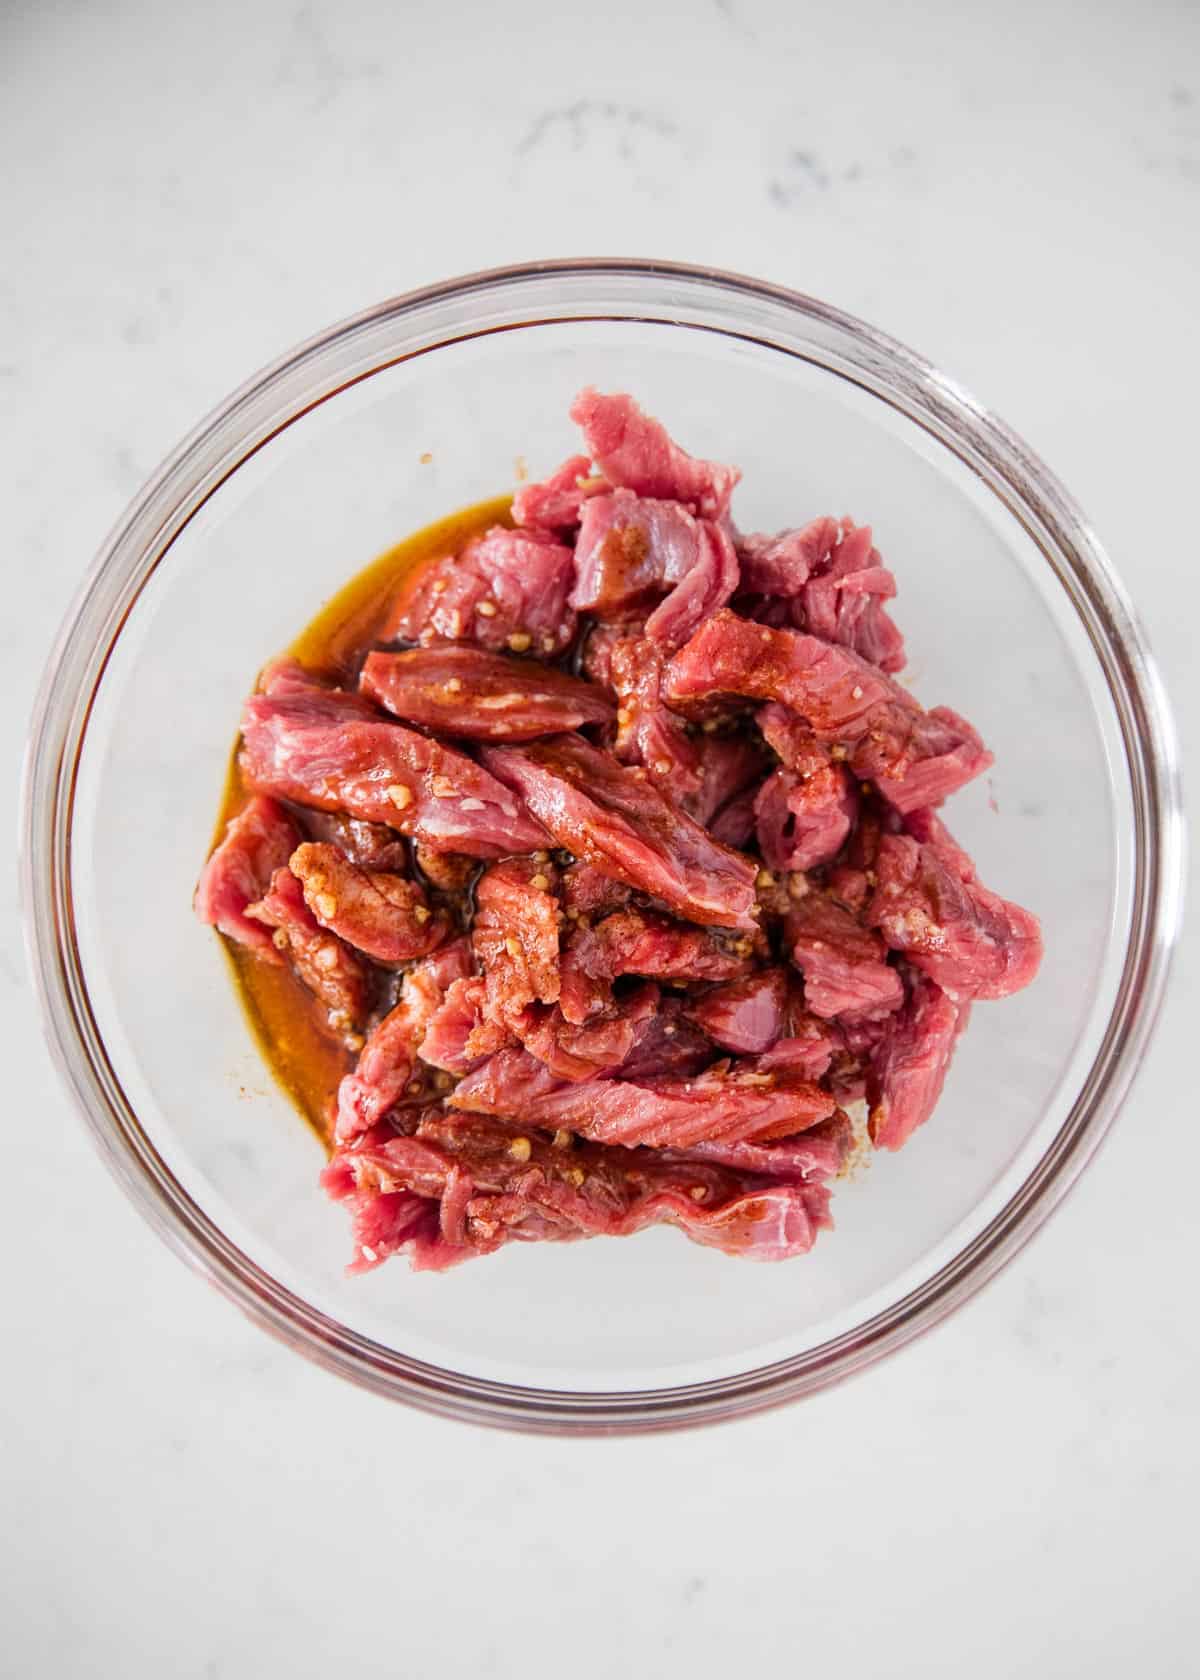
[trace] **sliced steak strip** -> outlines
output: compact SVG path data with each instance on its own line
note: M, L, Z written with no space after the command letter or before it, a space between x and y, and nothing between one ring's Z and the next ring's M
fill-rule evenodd
M335 934L321 927L308 908L300 881L287 867L276 870L268 889L261 899L247 907L246 914L273 931L271 936L276 948L287 956L300 979L327 1009L329 1025L340 1035L360 1046L359 1029L366 1017L370 1001L370 973L357 953Z
M204 866L194 897L194 908L200 919L263 957L278 962L282 959L272 940L271 928L258 918L247 916L247 909L267 892L276 870L285 867L301 836L294 822L276 800L258 794L228 823L224 836Z
M572 549L545 532L496 527L469 542L460 552L418 568L406 582L386 622L380 639L419 643L425 646L443 642L470 642L493 651L531 651L540 656L557 656L574 638L576 618L567 601L575 577Z
M779 702L803 718L818 741L834 744L858 777L872 780L886 799L901 812L936 803L986 769L993 760L970 725L945 707L925 712L906 690L858 655L808 634L760 625L724 609L709 620L669 662L662 691L668 704L686 710L707 710L714 698L731 695Z
M488 1254L511 1241L567 1241L596 1236L627 1236L654 1224L672 1224L693 1242L752 1260L780 1260L809 1250L819 1229L828 1224L828 1193L820 1183L803 1177L788 1181L705 1162L667 1158L645 1149L603 1148L580 1143L565 1149L520 1127L481 1116L427 1113L412 1136L387 1136L382 1128L356 1148L339 1150L323 1172L326 1192L349 1207L354 1223L355 1255L350 1271L366 1271L397 1252L407 1252L414 1269L443 1269L463 1259Z
M863 926L841 906L816 891L798 901L784 920L784 943L794 963L804 976L807 1007L823 1019L869 1019L893 1013L903 1003L903 987L898 971L886 962L886 948L881 937Z
M360 677L360 689L397 717L450 736L482 740L524 740L575 729L581 725L611 723L616 708L599 687L532 659L521 659L468 647L420 648L401 653L369 652Z
M646 892L696 922L753 930L755 866L748 858L716 842L651 783L643 771L622 767L614 757L573 736L560 736L522 748L484 748L481 755L488 770L520 795L531 814L569 851L615 879Z
M661 497L689 504L706 517L718 520L727 513L732 492L741 477L739 469L693 458L672 441L662 424L645 414L631 396L619 393L604 395L590 387L580 392L571 408L571 418L581 427L591 460L612 484L633 490L640 495Z
M930 840L922 842L910 834L883 834L875 866L877 883L863 915L866 922L879 930L891 948L902 953L955 1000L1004 997L1031 983L1041 963L1042 941L1038 917L987 889L977 878L970 861L935 818Z
M448 937L451 925L445 911L429 909L422 888L398 873L365 870L350 862L334 845L310 843L301 844L291 856L289 868L301 883L306 905L317 922L377 962L393 966L427 955Z
M392 827L434 849L488 858L533 850L546 843L546 834L528 815L512 792L465 755L383 717L363 697L319 686L294 667L274 668L265 692L253 695L244 706L239 763L247 783L258 791Z

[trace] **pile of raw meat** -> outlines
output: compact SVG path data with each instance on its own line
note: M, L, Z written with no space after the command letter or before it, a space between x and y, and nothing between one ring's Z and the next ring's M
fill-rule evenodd
M828 1219L829 1187L852 1143L846 1106L866 1097L872 1142L895 1150L929 1117L973 1001L1008 995L1034 977L1041 951L1037 918L985 888L935 811L992 761L973 727L947 707L925 710L895 679L905 651L886 607L896 588L866 528L827 517L775 535L740 534L729 514L737 470L689 457L628 397L587 390L571 408L585 447L548 480L517 490L513 529L495 528L410 577L352 687L327 687L290 662L270 666L244 710L240 770L252 796L207 864L196 898L200 916L271 962L288 962L320 1003L320 1025L359 1054L330 1103L334 1147L322 1183L353 1215L356 1271L406 1251L415 1267L439 1269L512 1242L626 1234L665 1221L699 1243L760 1260L804 1253Z

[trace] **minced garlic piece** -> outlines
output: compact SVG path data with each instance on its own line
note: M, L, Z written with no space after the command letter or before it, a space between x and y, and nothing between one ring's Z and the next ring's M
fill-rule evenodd
M412 792L406 785L396 783L388 786L386 790L387 796L398 809L403 810L412 802Z

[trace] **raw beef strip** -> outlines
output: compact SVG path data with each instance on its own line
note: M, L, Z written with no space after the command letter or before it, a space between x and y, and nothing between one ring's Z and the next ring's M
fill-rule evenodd
M901 699L910 709L917 703L882 674L848 652L796 631L771 629L726 609L717 614L673 657L667 669L665 690L668 702L687 710L724 695L779 701L805 719L819 740L857 740L867 733L872 711Z
M833 857L841 847L853 819L854 797L853 785L844 780L839 766L829 765L808 778L782 767L769 776L755 797L753 812L760 849L767 865L776 871L809 870Z
M571 939L572 961L588 978L610 980L629 974L683 981L722 981L744 974L749 966L749 941L733 939L711 929L692 926L657 913L629 907L613 913L589 928L578 931Z
M623 907L630 899L631 889L589 863L578 861L569 866L562 874L562 900L565 913L570 920L582 917L593 918Z
M650 782L644 771L622 767L612 755L591 747L579 737L560 736L522 748L484 748L481 753L488 770L520 794L532 815L550 831L556 843L625 884L645 891L695 922L753 929L755 867L749 859L715 842Z
M472 945L484 975L483 1022L465 1041L465 1055L475 1057L494 1047L494 1027L514 1037L563 1079L583 1079L621 1065L642 1036L658 1004L658 987L645 985L615 1000L606 973L603 984L590 984L594 977L559 960L559 924L562 916L554 890L558 873L552 864L512 858L488 869L478 882ZM698 943L711 943L714 937L705 930L688 929ZM594 932L579 930L573 942L597 940ZM567 1010L557 1006L565 983ZM618 912L618 917L635 916L635 912Z
M773 966L685 999L680 1006L689 1019L701 1027L714 1042L743 1055L754 1055L754 1071L820 1081L829 1067L836 1047L838 1029L811 1013L804 1005L804 988L798 974Z
M399 1132L380 1124L351 1146L338 1149L322 1173L320 1182L332 1199L347 1205L353 1221L354 1257L347 1270L352 1274L368 1271L399 1253L406 1253L413 1270L445 1270L465 1260L493 1252L517 1233L486 1231L478 1218L495 1198L480 1194L465 1159L460 1163L457 1150L443 1150L425 1131L427 1120L444 1129L445 1115L432 1108L409 1130ZM522 1219L512 1210L523 1240L566 1240L573 1234L563 1222L543 1212L530 1200ZM495 1146L507 1148L514 1134L509 1128Z
M571 548L540 531L516 531L497 526L469 542L458 555L445 557L417 568L394 604L380 637L383 641L401 640L429 645L440 642L473 642L492 651L529 651L545 656L561 653L575 636L575 614L567 604L575 573Z
M852 1129L846 1115L839 1111L833 1117L795 1136L772 1143L741 1142L737 1143L710 1142L697 1144L686 1150L662 1152L666 1158L713 1162L738 1170L760 1173L766 1176L819 1181L836 1175L843 1165L852 1141Z
M873 891L877 879L876 868L880 839L885 830L896 831L900 818L871 794L864 794L859 803L859 818L841 854L825 875L824 888L826 893L860 918Z
M535 1002L554 1004L559 998L559 925L561 914L556 893L557 871L552 863L514 857L489 867L476 884L476 908L471 934L472 949L486 980L486 1016L506 1026L520 1010Z
M714 987L685 1004L686 1015L716 1043L727 1049L740 1053L756 1054L767 1050L783 1036L787 1025L789 977L783 968L770 968Z
M800 594L806 629L813 635L848 648L887 673L900 671L905 663L903 635L888 616L883 603L896 594L895 578L882 564L878 551L873 548L871 528L844 521L842 536L826 566L818 566Z
M583 930L582 920L580 930L568 937L562 953L560 968L560 991L558 1005L565 1020L573 1024L581 1025L597 1014L607 1014L612 1002L613 991L611 982L607 978L590 976L577 958L576 946Z
M579 918L566 943L560 967L561 988L559 1002L565 1019L580 1024L611 1008L613 998L612 982L620 976L632 974L680 982L726 979L747 971L753 947L749 938L730 939L725 935L679 922L658 913L628 907L615 912L589 926L586 918Z
M602 1235L623 1237L655 1224L672 1224L692 1241L744 1258L775 1261L809 1250L819 1229L829 1224L827 1191L817 1182L776 1180L707 1163L666 1159L648 1150L604 1149L582 1143L566 1148L492 1119L432 1112L422 1118L413 1137L374 1135L362 1146L337 1152L321 1177L329 1195L350 1205L355 1225L355 1259L349 1270L361 1271L406 1248L416 1269L441 1269L463 1258L491 1253L509 1241L572 1240ZM436 1219L420 1220L406 1196L439 1210ZM393 1203L377 1213L370 1210L370 1198Z
M679 647L707 616L725 604L736 590L739 578L737 557L726 530L708 520L696 520L677 502L653 501L619 491L590 501L583 514L575 552L577 582L571 598L574 608L607 617L623 615L665 593L645 622L645 635L668 649Z
M816 738L812 730L798 713L777 702L771 702L759 709L755 720L764 739L785 766L806 777L812 777L827 769L830 763L829 751Z
M822 1018L867 1018L890 1014L903 1003L903 988L898 971L887 963L885 945L878 935L863 927L841 906L815 891L797 902L784 921L784 944L796 966L803 972L807 1007Z
M940 802L990 767L994 759L970 723L947 707L938 706L925 713L916 708L907 718L902 709L884 710L872 720L868 734L851 749L850 764L856 775L873 781L884 798L901 813Z
M452 981L442 1002L430 1018L418 1048L421 1061L459 1076L476 1066L488 1055L511 1044L513 1040L506 1027L492 1020L485 1012L486 982L481 974Z
M204 866L194 897L194 909L201 920L274 962L282 960L273 943L270 930L258 919L246 917L247 908L265 893L276 870L285 866L301 835L285 810L273 799L259 794L227 825L225 835Z
M735 848L743 848L749 845L755 833L756 815L757 785L752 785L736 795L721 808L708 825L711 836L722 844Z
M730 600L738 585L738 566L731 539L722 527L703 521L700 530L700 553L696 564L647 618L645 629L647 636L669 652L681 647L704 622Z
M510 791L469 758L421 734L384 719L360 696L321 687L295 669L274 669L266 692L253 695L244 705L239 763L247 783L258 791L373 822L386 823L434 849L490 857L531 850L545 844L546 834L523 810Z
M791 1076L815 1080L822 1080L829 1069L837 1047L835 1035L839 1031L828 1022L797 1006L795 992L790 992L785 1031L768 1049L757 1057L755 1065L760 1072L779 1072Z
M310 808L303 811L303 822L309 838L319 843L334 845L352 863L364 869L402 873L407 869L408 855L406 843L396 831L386 825Z
M603 395L590 386L579 393L569 413L582 430L586 447L593 462L610 482L646 496L654 496L688 503L707 518L718 519L727 514L731 493L741 477L740 470L691 457L672 441L661 424L644 413L630 396L623 394Z
M710 619L669 662L663 692L670 706L701 709L716 696L731 694L778 701L803 717L818 740L837 744L858 777L873 780L885 798L901 812L938 802L987 768L993 760L970 725L945 707L924 712L914 699L883 673L850 651L805 634L758 625L725 609Z
M903 953L956 1001L1007 996L1028 984L1037 972L1042 952L1040 925L1032 913L988 890L976 878L969 858L947 837L922 843L908 834L883 834L876 863L877 885L864 913L868 925L879 928L890 947Z
M772 762L759 739L748 734L721 735L704 733L696 741L700 784L698 790L685 801L687 812L698 822L711 830L728 823L735 808L748 796L749 825L741 841L726 841L727 844L741 844L753 834L753 801L758 785Z
M624 639L641 637L645 625L641 616L619 618L609 622L592 621L580 651L580 669L587 678L604 688L613 689L611 663L613 650Z
M913 976L907 1002L868 1057L866 1076L866 1094L870 1110L870 1135L876 1146L896 1151L929 1116L938 1101L957 1039L967 1022L970 1005L955 1002L933 981L918 973Z
M741 573L741 588L750 594L787 598L798 596L812 573L826 567L839 536L839 521L822 516L800 529L782 531L776 534L752 533L738 538L736 546Z
M754 535L737 540L742 590L736 605L746 616L770 625L805 630L827 641L847 647L882 670L895 673L905 664L903 638L882 604L896 593L895 579L871 544L871 530L844 520L841 532L836 521L821 518L799 531L784 532L773 538Z
M610 1002L582 1023L568 1022L559 1006L531 1004L511 1020L512 1031L521 1044L558 1078L576 1082L622 1068L650 1027L659 1006L659 988L648 981Z
M353 1041L367 1013L370 1000L370 974L357 954L335 934L321 927L306 905L300 880L286 867L277 869L264 896L245 910L247 915L274 931L271 936L277 949L286 954L300 979L327 1009L330 1027Z
M850 832L858 808L855 784L843 765L832 762L828 749L820 744L800 718L783 706L773 702L760 710L757 721L766 741L779 753L784 765L765 781L755 801L755 817L760 848L767 865L776 871L809 870L835 857Z
M305 843L292 854L289 866L302 885L305 902L318 923L378 962L396 965L427 955L449 935L449 919L444 911L428 909L422 889L398 873L364 870L349 862L334 845Z
M701 524L679 502L645 499L625 489L591 499L583 509L575 550L576 581L571 598L572 607L609 619L647 605L682 582L702 560Z
M705 1034L684 1015L682 1000L664 997L646 1031L617 1071L616 1077L639 1083L659 1078L686 1078L699 1073L714 1060L715 1047Z
M579 522L583 501L603 486L603 480L591 477L589 456L578 455L570 458L546 480L519 486L512 499L512 516L518 526L546 531L557 531L572 527Z
M349 1274L363 1273L397 1255L406 1253L414 1270L443 1270L474 1255L472 1250L445 1242L440 1232L439 1203L404 1190L389 1192L379 1190L380 1177L370 1171L371 1157L362 1151L339 1149L321 1174L321 1184L331 1198L345 1205L351 1214L354 1258L347 1268Z
M614 752L622 762L643 765L652 776L667 785L673 798L683 800L699 793L702 783L698 744L687 734L682 721L662 704L660 692L664 661L662 650L643 636L619 639L612 647L608 664L609 679L619 701Z
M355 1070L343 1077L339 1086L335 1136L342 1142L360 1135L381 1120L403 1097L414 1074L417 1049L453 981L469 976L471 965L470 945L464 937L444 946L409 969L402 981L399 1002L369 1034Z
M664 1148L685 1148L702 1141L762 1141L791 1135L833 1115L835 1101L812 1082L782 1074L714 1068L692 1079L658 1080L641 1086L628 1079L597 1079L571 1084L555 1079L544 1065L523 1051L502 1050L465 1077L448 1099L452 1107L520 1118L525 1123L547 1129L564 1129L603 1143L644 1144Z
M579 727L612 722L615 708L599 687L535 661L467 647L420 648L401 653L369 652L360 677L360 689L397 717L447 735L473 739L522 741Z

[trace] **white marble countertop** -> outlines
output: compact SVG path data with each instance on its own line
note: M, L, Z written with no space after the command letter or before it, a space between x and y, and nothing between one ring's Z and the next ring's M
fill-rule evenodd
M157 460L232 385L294 340L380 296L466 269L532 256L606 253L688 258L759 274L836 301L923 350L1021 430L1082 500L1139 603L1191 748L1200 722L1195 402L1200 234L1200 13L1189 3L815 6L808 0L715 0L709 5L399 5L71 3L6 6L0 16L0 137L6 257L0 267L0 411L5 449L2 745L13 785L32 691L53 631L98 541ZM948 1325L868 1375L802 1406L722 1429L641 1441L549 1442L477 1432L410 1413L356 1391L275 1346L167 1254L106 1177L40 1048L6 876L3 988L10 1139L2 1185L7 1360L0 1399L3 1672L52 1676L473 1675L741 1674L755 1658L831 1674L952 1676L1184 1674L1200 1635L1193 1512L1200 1494L1200 1231L1193 1061L1200 977L1194 912L1154 1051L1113 1137L1058 1216L1006 1273Z

